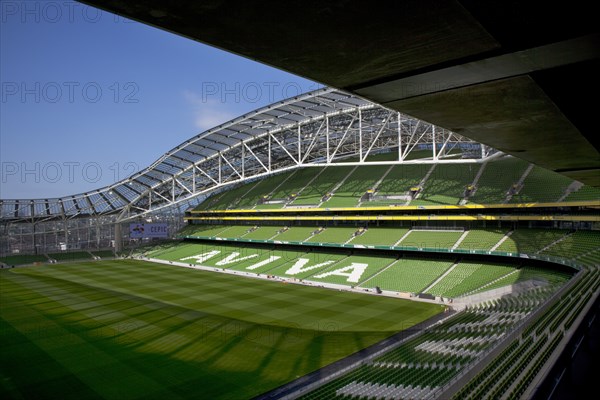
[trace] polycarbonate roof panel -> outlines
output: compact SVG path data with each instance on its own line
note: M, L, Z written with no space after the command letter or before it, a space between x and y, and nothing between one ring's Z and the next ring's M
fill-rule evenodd
M106 197L111 204L117 209L123 207L129 203L130 202L126 202L124 198L112 190L108 192L104 192L105 197Z
M196 155L196 156L201 158L201 159L206 157L202 155L203 150L204 152L205 150L206 149L200 146L196 143L189 143L182 149L177 149L180 150L184 150L191 153Z
M70 215L76 212L76 209L74 201L72 198L66 198L64 199L63 200L63 205L65 210L65 214Z
M173 175L176 173L181 171L181 168L178 168L174 167L168 163L164 162L163 162L154 167L154 170L159 172L163 174Z
M152 170L147 171L144 175L149 178L153 179L155 181L154 184L158 182L162 182L166 180L171 176L167 174L166 174L158 169L157 168L153 168Z
M58 214L62 213L62 209L60 203L57 199L50 199L49 202L49 210L51 215Z
M157 183L157 180L145 175L140 175L135 178L135 181L139 182L141 184L151 187Z
M14 216L15 207L15 203L6 201L2 203L0 207L0 214L1 218L13 218Z
M174 153L173 155L182 159L187 160L191 163L194 163L202 159L202 157L196 153L193 152L189 149L181 149Z
M31 208L30 204L28 204L22 203L24 204L19 203L18 214L18 216L22 218L27 217L31 217Z
M135 180L131 180L126 183L127 186L131 189L141 194L142 193L146 191L150 186L146 182L142 182L142 180L141 179L137 179Z
M107 202L99 194L95 193L96 194L90 194L88 199L92 202L94 210L99 213L104 212L111 210L111 209Z
M132 201L136 198L138 197L138 193L137 193L132 190L126 185L121 185L112 189L114 190L112 191L116 192L126 198L127 200Z
M174 167L176 167L181 170L185 169L194 163L188 159L187 159L175 154L173 154L166 163L167 162Z

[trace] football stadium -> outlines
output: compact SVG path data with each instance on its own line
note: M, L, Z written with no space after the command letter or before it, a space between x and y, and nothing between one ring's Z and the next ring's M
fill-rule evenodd
M111 185L61 198L0 199L1 397L19 399L185 399L490 399L553 398L595 329L600 281L600 189L510 151L477 141L468 134L431 123L348 91L327 87L271 104L209 129L174 147L148 167Z
M597 297L600 280L599 189L582 184L443 129L333 89L323 89L261 109L203 133L172 149L152 166L134 176L98 191L56 199L2 201L3 239L2 302L3 362L12 386L2 386L6 394L22 393L26 398L50 396L67 388L73 397L192 397L198 384L206 398L252 398L294 382L281 395L303 398L485 398L507 393L517 398L539 384L552 360L564 349Z

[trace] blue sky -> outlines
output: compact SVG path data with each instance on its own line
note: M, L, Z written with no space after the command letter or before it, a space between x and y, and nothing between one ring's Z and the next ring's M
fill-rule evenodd
M169 33L73 2L0 0L0 159L1 165L0 198L41 198L62 196L92 190L124 178L136 170L146 167L163 154L183 141L207 129L247 112L281 99L318 88L322 85Z

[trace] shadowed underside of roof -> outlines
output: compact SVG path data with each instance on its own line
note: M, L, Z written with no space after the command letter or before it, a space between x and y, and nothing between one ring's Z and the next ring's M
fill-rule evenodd
M83 0L83 2L124 16L282 69L355 94L437 125L587 184L600 187L600 153L590 143L596 134L595 109L587 94L598 92L597 72L600 68L600 43L593 3L581 1L551 4L526 1L426 0L382 1L372 5L356 1L272 1L250 2L215 0L207 2L165 2L161 0L128 1L112 0Z

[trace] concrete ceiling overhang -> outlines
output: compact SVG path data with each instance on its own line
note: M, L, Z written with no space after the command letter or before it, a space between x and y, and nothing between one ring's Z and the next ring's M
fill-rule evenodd
M498 149L588 184L600 187L600 137L595 119L600 66L600 38L594 3L588 1L554 2L490 0L401 0L369 2L349 0L258 1L214 0L205 1L123 0L83 0L82 2L258 61L358 95L388 107L441 126Z

